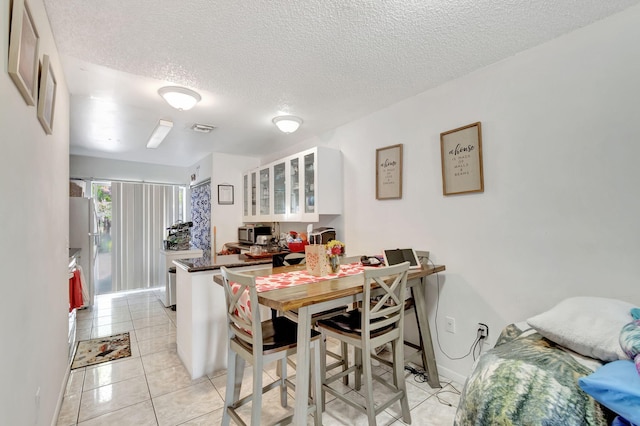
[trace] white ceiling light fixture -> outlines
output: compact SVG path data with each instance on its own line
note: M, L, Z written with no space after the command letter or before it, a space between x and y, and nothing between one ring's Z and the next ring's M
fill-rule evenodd
M151 135L147 144L147 148L155 149L159 146L170 131L173 126L173 122L166 120L161 119L158 124L155 128Z
M184 111L191 109L201 100L201 96L197 92L183 87L173 86L167 86L159 89L158 92L161 97L172 107L179 110Z
M279 130L287 134L295 132L304 121L300 118L295 116L287 115L282 116L277 116L272 120Z

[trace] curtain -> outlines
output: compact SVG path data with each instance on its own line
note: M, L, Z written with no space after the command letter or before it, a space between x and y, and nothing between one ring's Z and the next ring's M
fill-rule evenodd
M210 182L191 188L191 211L193 226L191 230L192 242L193 246L203 250L204 256L207 257L211 251L211 227L210 223L211 215L211 187Z
M138 183L112 182L112 288L113 292L152 288L158 286L161 261L160 251L163 247L163 241L166 236L166 228L178 221L180 211L179 186Z

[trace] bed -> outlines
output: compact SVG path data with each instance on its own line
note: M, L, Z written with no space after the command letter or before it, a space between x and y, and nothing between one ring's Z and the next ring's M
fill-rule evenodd
M567 299L549 310L522 323L510 324L503 329L494 347L478 358L463 388L454 424L458 426L479 425L598 425L637 425L640 407L640 346L637 342L625 345L620 337L623 329L633 329L634 320L631 313L633 305L612 299L579 297ZM637 321L637 331L627 342L640 338L640 321ZM619 370L614 373L605 371L613 366Z

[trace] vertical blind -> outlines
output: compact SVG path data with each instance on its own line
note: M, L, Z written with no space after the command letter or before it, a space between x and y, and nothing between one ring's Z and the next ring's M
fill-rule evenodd
M166 228L175 223L180 217L180 187L173 185L163 185L140 183L112 182L112 288L114 292L131 290L152 288L159 284L161 257L160 251L163 247L163 241L166 235Z

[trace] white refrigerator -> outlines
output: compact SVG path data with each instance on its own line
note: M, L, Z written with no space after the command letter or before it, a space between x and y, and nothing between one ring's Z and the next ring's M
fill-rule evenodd
M75 197L70 197L69 212L69 247L81 249L79 260L79 264L82 268L83 274L85 278L86 292L89 296L89 300L83 300L84 306L88 307L93 305L97 273L98 247L100 243L100 233L97 213L95 208L95 204L93 198Z

